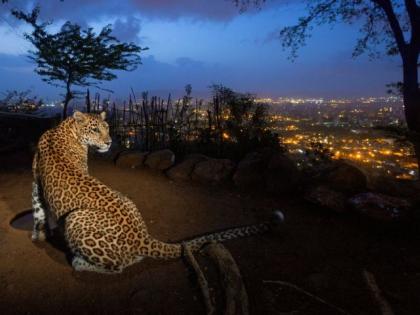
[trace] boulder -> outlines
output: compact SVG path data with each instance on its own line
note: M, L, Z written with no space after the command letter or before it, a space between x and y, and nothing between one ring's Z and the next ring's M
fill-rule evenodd
M299 182L300 178L300 173L295 163L289 158L285 155L281 153L276 153L269 159L267 167L265 171L265 186L268 192L276 194L280 194L289 193L295 191Z
M264 186L264 179L263 175L266 168L266 164L263 158L261 153L253 152L246 155L244 159L240 161L233 177L233 181L238 188L246 190L249 189L262 189Z
M396 221L406 219L410 216L411 204L408 200L400 198L377 193L368 192L359 194L349 199L349 202L356 211L373 219L380 221Z
M369 189L375 192L381 193L387 195L405 198L414 202L420 202L420 181L410 180L397 179L387 176L376 176L369 179Z
M191 175L197 163L207 160L208 160L208 157L198 154L193 154L185 157L185 158L181 163L177 164L166 172L167 176L173 180L189 180L191 179Z
M367 191L367 178L365 174L357 167L346 162L340 161L328 174L326 179L329 186L334 187L335 190L341 191L349 195L353 195L353 194Z
M171 150L167 149L164 150L161 150L153 152L148 155L144 164L150 168L154 170L163 171L168 169L175 164L175 155Z
M218 183L226 181L230 178L233 171L235 167L235 165L231 160L227 159L209 159L204 161L198 162L195 166L192 175L192 179L198 181L205 183Z
M143 166L144 162L145 161L148 154L148 152L128 151L122 151L116 158L115 162L116 166L124 168L135 168Z
M338 192L324 185L314 187L310 188L305 192L304 199L314 204L326 209L331 210L338 213L344 213L347 209L347 198L345 194L341 192Z

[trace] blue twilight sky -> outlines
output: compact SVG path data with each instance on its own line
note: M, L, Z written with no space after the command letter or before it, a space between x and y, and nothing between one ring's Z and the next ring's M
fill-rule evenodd
M150 49L142 54L143 65L133 72L118 73L118 80L103 83L104 88L112 89L116 98L127 97L131 86L136 92L148 90L151 94L165 96L169 91L179 96L186 84L192 83L194 96L204 97L209 94L208 86L213 83L221 83L239 91L256 93L261 96L353 97L385 95L386 89L385 84L399 80L401 76L400 59L386 57L371 62L366 55L353 60L352 53L358 34L358 26L337 25L333 28L325 27L316 28L306 47L301 50L298 59L292 63L287 58L288 52L283 50L275 36L282 27L293 24L305 11L300 1L280 0L268 0L260 11L252 10L243 14L228 0L132 0L122 1L100 0L45 0L40 2L42 19L53 20L52 30L68 20L98 29L107 24L113 24L115 35L122 40L135 42ZM29 30L27 26L19 24L7 12L11 8L31 9L36 2L25 0L13 0L8 4L0 6L0 91L32 89L34 94L52 99L57 97L61 91L42 82L33 71L33 66L24 55L30 46L23 38L23 33Z

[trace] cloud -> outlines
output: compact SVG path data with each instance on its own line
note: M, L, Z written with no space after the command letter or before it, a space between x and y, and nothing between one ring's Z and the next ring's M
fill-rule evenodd
M213 82L228 82L229 78L229 71L217 65L210 64L184 57L178 58L176 64L170 64L156 60L154 56L148 56L142 59L143 64L134 71L130 72L116 71L118 79L108 82L103 82L101 87L115 91L112 98L125 98L130 92L131 87L138 93L149 90L151 94L166 97L168 93L172 93L173 97L178 97L182 95L185 85L189 83L193 84L194 95L198 97L206 96L208 92L208 86ZM21 91L29 89L36 95L53 99L60 99L64 89L51 86L42 81L40 77L34 73L34 65L29 62L25 56L0 54L0 93L9 90L16 90ZM75 90L84 91L86 88L76 87ZM97 91L105 95L104 91ZM95 93L94 88L91 93Z
M180 57L176 59L176 65L180 67L189 67L200 68L204 67L204 63L187 57Z
M34 65L24 56L18 55L0 54L0 87L1 85L0 93L10 90L24 91L30 89L34 95L42 96L58 95L61 91L48 85L41 80L41 78L34 73Z
M293 2L289 0L267 0L259 7L253 4L254 1L250 1L244 0L243 3L249 3L246 11L240 9L244 8L241 4L236 5L234 0L165 0L130 0L141 13L151 17L174 19L185 17L200 19L222 21L227 21L237 17L240 13L253 14L261 10L265 10L284 5Z
M0 12L7 13L8 9L15 8L26 11L39 4L41 8L41 18L51 20L65 19L80 23L101 18L104 16L135 15L141 15L142 17L162 19L176 19L185 17L189 18L209 20L226 21L232 19L240 14L240 7L236 6L234 0L129 0L125 1L103 0L67 0L61 1L57 0L41 1L35 2L31 0L14 0L0 7ZM268 9L291 2L288 0L268 0L262 5L261 10ZM251 14L259 11L256 7L251 5L246 12Z
M117 72L118 79L110 82L104 82L101 87L115 91L112 98L124 99L129 95L131 86L138 95L143 91L150 91L150 94L165 97L170 93L175 97L182 96L185 84L192 83L194 97L205 97L209 95L208 86L213 83L220 83L239 91L256 93L262 96L277 96L284 95L295 96L334 97L338 96L385 95L385 84L399 80L401 75L397 60L378 60L370 63L366 58L352 59L343 52L338 52L327 60L319 60L315 63L299 59L293 64L280 65L276 64L258 64L256 68L250 67L216 64L185 57L178 58L173 64L160 61L153 56L144 57L138 69L132 72ZM45 84L33 71L33 65L23 56L12 56L0 53L0 93L6 90L22 90L31 89L35 95L57 99L63 90ZM84 92L84 87L78 89ZM104 91L98 91L105 96Z
M162 0L158 1L152 0L132 0L132 2L137 9L144 15L157 18L162 18L177 19L181 17L186 17L201 18L213 20L228 20L238 14L238 10L232 2L224 0L215 0L211 1L205 0L180 0L176 1L170 0Z
M136 70L132 72L121 72L117 73L118 79L114 82L104 84L104 87L114 90L115 95L122 96L129 94L131 86L138 93L145 91L151 91L151 93L166 97L169 92L176 97L181 95L185 85L191 83L193 87L194 96L204 96L208 94L208 86L214 81L220 82L227 80L229 71L225 71L226 68L216 64L210 64L185 57L178 58L174 64L158 61L153 55L143 58L141 66Z
M132 16L128 16L125 20L119 18L114 22L113 27L113 35L123 42L132 42L139 43L141 40L139 34L141 30L141 23L140 19Z
M85 28L92 25L103 26L109 23L113 23L115 36L124 41L132 41L137 43L141 41L139 34L141 30L140 20L146 19L150 20L169 21L184 18L194 21L201 21L224 22L232 20L240 15L240 9L235 5L233 0L129 0L125 1L103 0L51 0L47 1L33 0L14 0L2 5L0 3L0 26L10 29L15 29L24 23L16 20L9 12L14 9L30 12L36 5L40 5L40 21L54 21L53 28L57 28L65 21L70 21L78 24ZM269 9L275 4L282 3L286 0L268 0L264 5L263 9ZM257 11L251 7L247 13L251 14Z

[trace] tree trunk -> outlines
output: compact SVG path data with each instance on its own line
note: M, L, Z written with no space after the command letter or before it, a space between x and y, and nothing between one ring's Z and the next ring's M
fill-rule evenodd
M90 97L90 93L89 89L87 89L86 102L86 112L89 113L91 112L91 106Z
M70 88L70 83L67 82L66 89L66 94L64 102L63 110L62 119L63 120L67 118L67 114L68 104L73 98L73 95Z
M409 52L403 62L403 95L406 121L410 134L409 140L413 143L418 165L420 171L420 93L418 77L418 67L417 63L419 54L417 50L412 52Z

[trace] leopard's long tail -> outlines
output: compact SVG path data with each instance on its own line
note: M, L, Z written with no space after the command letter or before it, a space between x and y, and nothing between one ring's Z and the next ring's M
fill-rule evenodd
M213 232L177 243L165 243L154 239L150 239L152 247L146 252L141 253L145 256L168 259L169 258L178 258L183 256L183 246L187 246L193 253L201 249L203 245L214 241L219 242L265 233L271 230L284 221L284 214L280 211L275 211L270 221L256 224L230 228L217 232Z
M277 225L284 221L284 214L280 211L275 211L271 220L256 224L229 228L228 229L199 236L183 242L184 246L188 246L191 251L194 252L200 250L204 244L215 241L216 242L223 242L228 240L256 235L265 233L273 229Z

